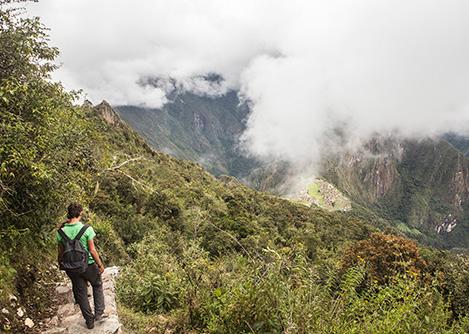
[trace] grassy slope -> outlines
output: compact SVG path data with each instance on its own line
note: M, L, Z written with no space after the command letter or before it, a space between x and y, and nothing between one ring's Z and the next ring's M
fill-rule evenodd
M367 236L378 227L390 229L388 223L362 207L355 205L350 213L328 212L318 208L310 208L250 189L231 177L214 178L196 163L176 159L166 154L153 151L132 131L124 127L117 130L101 124L109 150L123 159L139 156L143 159L128 164L119 172L115 171L101 176L100 189L90 203L90 207L96 216L108 221L126 245L127 252L132 261L127 264L118 288L121 313L128 329L140 333L150 330L186 333L209 332L239 333L251 331L253 326L260 332L282 332L285 321L279 315L283 303L290 299L299 300L298 309L292 311L297 323L308 331L337 332L349 332L349 319L343 313L333 321L328 320L327 310L335 310L337 306L323 287L328 284L334 285L332 275L337 270L344 247ZM301 309L315 310L318 323L305 323ZM318 310L313 298L323 298L324 309ZM446 323L435 318L430 327L444 327ZM372 326L384 326L385 321L374 318ZM316 289L320 291L316 297L307 297L307 293ZM113 254L113 248L106 248L103 253ZM396 301L395 310L399 308L400 301Z
M460 165L456 152L444 141L437 143L428 141L418 142L406 142L408 152L402 162L391 159L385 160L365 159L351 170L347 168L325 173L331 181L347 192L352 199L382 215L386 219L393 220L398 228L413 237L419 236L420 240L444 247L467 247L469 243L467 210L454 210L451 178L455 168ZM232 138L237 138L244 128L243 120L246 116L247 109L239 108L235 92L231 92L225 96L214 98L200 97L189 94L183 94L160 110L149 110L133 107L120 107L119 111L123 118L135 129L140 132L153 147L166 150L176 156L200 162L215 175L224 174L232 175L246 180L257 189L281 192L282 183L287 180L288 168L281 164L274 163L269 166L261 166L235 152L236 143ZM453 233L437 236L434 231L435 227L450 212L457 215L460 222ZM385 190L385 196L381 196L380 191L375 184L376 180L373 174L379 169L387 171L389 177L396 176L396 182L389 191ZM467 153L467 138L448 134L445 139L462 152ZM198 130L195 125L195 114L206 127ZM384 149L392 148L393 144L391 139L384 144ZM377 147L376 154L383 148Z
M327 247L334 247L345 240L364 237L371 225L356 220L354 213L349 214L329 213L322 210L293 204L288 201L250 189L234 179L227 177L218 180L196 163L186 160L179 160L166 154L152 150L141 138L128 128L114 129L102 123L100 131L106 136L102 139L106 142L109 157L114 154L120 162L132 157L141 157L142 159L128 164L119 170L103 174L98 192L89 204L96 214L114 219L119 219L119 210L123 210L122 216L130 214L143 217L142 225L145 225L145 217L169 224L192 236L195 223L200 231L214 224L230 232L242 242L247 236L245 230L270 233L268 240L262 240L264 246L284 239L285 227L291 225L299 230L294 232L297 237L312 237L327 240ZM343 238L335 239L335 229L341 229ZM302 229L311 229L310 234L303 234ZM212 251L215 256L218 250L214 248ZM208 237L200 234L201 239ZM347 225L346 221L355 221ZM125 203L125 211L121 206ZM118 222L115 223L119 231Z

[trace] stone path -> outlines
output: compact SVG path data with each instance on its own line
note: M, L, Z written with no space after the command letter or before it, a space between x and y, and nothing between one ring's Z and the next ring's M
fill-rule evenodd
M105 315L109 316L98 322L95 322L95 328L91 330L87 329L78 305L74 304L71 283L68 279L64 284L57 286L56 291L59 305L57 315L50 319L46 324L48 329L42 333L47 334L122 334L122 326L118 318L115 297L115 292L114 281L119 271L118 267L110 267L105 269L102 275L104 293L105 297ZM93 305L92 298L92 291L90 286L88 293L90 300L90 304Z

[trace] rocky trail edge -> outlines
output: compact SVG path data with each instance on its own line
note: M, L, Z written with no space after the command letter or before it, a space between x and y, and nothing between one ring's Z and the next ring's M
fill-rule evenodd
M123 334L122 325L118 318L115 295L115 279L119 272L119 267L107 267L102 275L104 293L106 306L105 313L106 317L100 321L96 321L94 329L87 329L86 325L78 305L74 303L72 287L70 280L58 284L56 288L57 299L59 304L57 314L46 321L46 328L41 332L45 334ZM90 304L93 307L91 286L87 292L90 299Z

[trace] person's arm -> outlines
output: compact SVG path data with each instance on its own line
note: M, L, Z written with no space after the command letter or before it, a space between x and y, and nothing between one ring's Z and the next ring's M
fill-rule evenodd
M95 240L92 239L88 240L88 245L90 253L98 266L100 273L103 273L104 271L104 266L95 247L94 241Z
M58 255L57 259L59 267L59 268L61 267L62 257L63 259L64 248L62 243L58 243Z

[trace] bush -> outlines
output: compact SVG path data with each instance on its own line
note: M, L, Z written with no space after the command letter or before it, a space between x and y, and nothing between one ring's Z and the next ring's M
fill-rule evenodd
M119 237L113 228L112 224L108 220L102 219L98 215L93 215L90 219L91 226L93 227L96 233L96 245L98 249L100 255L103 261L106 265L117 264L123 264L128 262L129 258L126 252L124 246L122 239Z
M346 250L342 259L342 265L344 270L357 265L365 265L367 272L369 281L376 281L380 284L385 284L396 275L407 273L418 276L425 267L426 263L421 257L417 246L414 241L401 237L380 233L372 233L368 239L357 242Z
M117 289L118 297L121 302L135 310L147 313L158 312L168 312L180 306L183 299L184 288L182 271L177 262L176 258L170 254L169 249L165 243L156 235L148 237L139 245L133 251L136 258L131 265L124 269L118 281Z
M14 280L16 273L16 269L12 268L10 263L8 257L0 254L0 304L6 304L7 296L13 291L14 287Z

